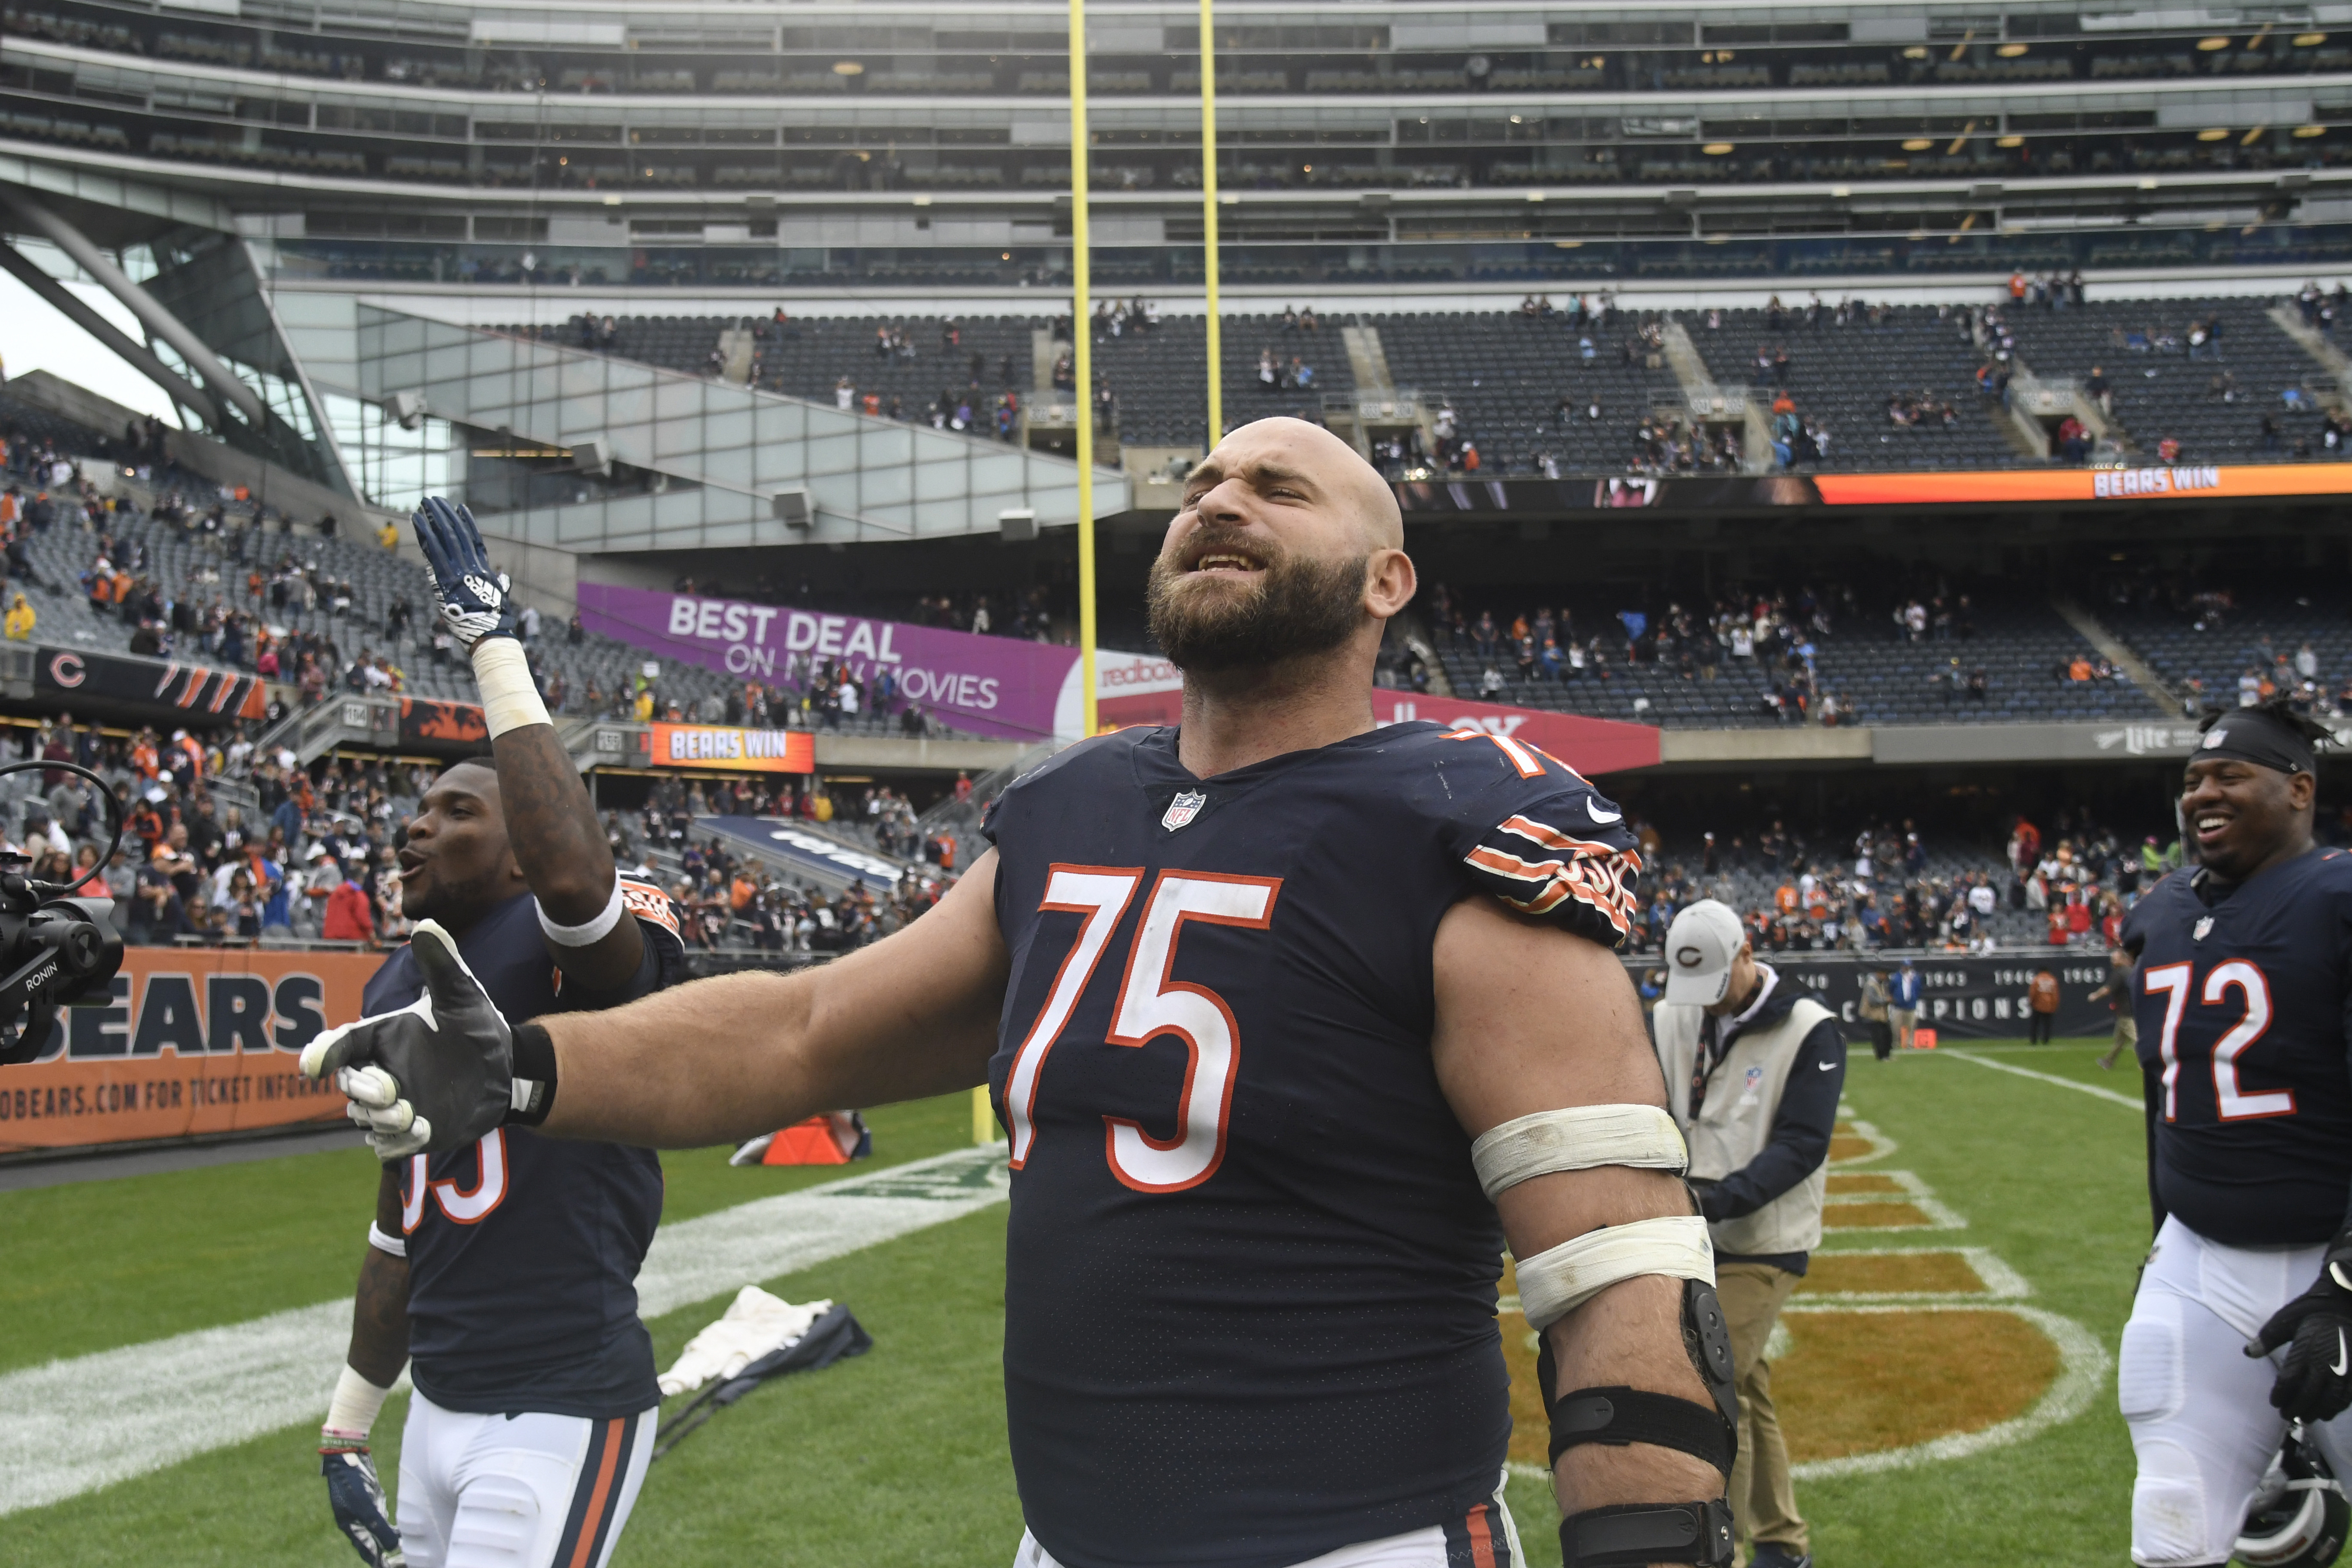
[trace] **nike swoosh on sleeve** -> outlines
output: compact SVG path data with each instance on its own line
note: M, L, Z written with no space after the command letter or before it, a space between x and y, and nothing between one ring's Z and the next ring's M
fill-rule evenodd
M1839 1064L1832 1061L1824 1061L1818 1064L1818 1070L1826 1071L1833 1070Z
M1605 812L1599 808L1591 798L1588 797L1585 804L1590 817L1597 824L1606 825L1619 823L1622 818L1622 812Z
M2338 1336L2339 1343L2338 1355L2331 1372L2335 1376L2344 1376L2348 1367L2352 1367L2352 1354L2347 1353L2347 1337L2344 1330L2339 1328Z

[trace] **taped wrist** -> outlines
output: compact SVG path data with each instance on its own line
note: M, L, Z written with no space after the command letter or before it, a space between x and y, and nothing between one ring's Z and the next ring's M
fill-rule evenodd
M341 1370L321 1432L320 1452L352 1450L366 1452L370 1427L391 1391L388 1387L376 1385L347 1363Z
M557 1062L551 1037L544 1027L533 1022L526 1022L513 1028L510 1047L512 1106L503 1119L504 1124L537 1126L544 1122L551 1108L557 1084Z
M536 724L552 724L536 687L522 644L511 636L499 635L483 637L471 649L471 659L483 702L487 730L492 740L509 731Z
M1691 1503L1618 1505L1583 1511L1562 1521L1560 1537L1564 1568L1643 1568L1661 1563L1694 1564L1698 1568L1727 1568L1734 1560L1732 1517L1727 1500L1718 1499Z
M623 890L617 875L607 905L596 915L578 925L562 925L552 921L535 898L534 904L540 926L547 939L557 945L571 948L592 946L604 938L619 924L625 909Z
M1713 1401L1711 1407L1673 1395L1614 1385L1582 1388L1555 1398L1557 1370L1549 1333L1539 1336L1538 1376L1551 1429L1549 1458L1554 1465L1568 1449L1589 1442L1619 1447L1639 1442L1676 1449L1698 1458L1729 1476L1738 1451L1738 1408L1735 1376L1727 1323L1712 1285L1689 1279L1685 1282L1682 1330L1685 1351Z

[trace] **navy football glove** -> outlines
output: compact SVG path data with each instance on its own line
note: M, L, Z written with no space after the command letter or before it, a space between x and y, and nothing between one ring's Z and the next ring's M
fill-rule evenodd
M338 1528L350 1539L362 1559L372 1568L405 1568L406 1561L397 1531L390 1521L386 1498L367 1447L321 1447L321 1471L327 1481L330 1502Z
M2352 1405L2352 1231L2333 1242L2318 1280L2305 1294L2288 1302L2263 1326L2256 1342L2246 1347L2248 1356L2263 1356L2287 1346L2269 1399L2287 1420L2326 1422Z
M513 1105L512 1033L441 925L430 919L418 922L409 945L425 982L425 994L411 1006L321 1032L303 1048L299 1070L313 1080L330 1076L354 1104L352 1119L369 1130L369 1143L385 1163L417 1153L441 1153L474 1142L499 1126Z
M430 496L411 519L426 565L440 618L467 650L486 637L516 636L516 609L509 592L510 579L491 568L482 537L469 510Z

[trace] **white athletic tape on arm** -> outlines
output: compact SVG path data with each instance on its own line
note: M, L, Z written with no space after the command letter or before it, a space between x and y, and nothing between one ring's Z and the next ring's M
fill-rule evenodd
M376 1385L346 1363L336 1385L322 1430L364 1438L391 1391L389 1387Z
M404 1238L390 1235L383 1230L372 1220L368 1231L368 1241L370 1246L393 1257L405 1258L406 1251Z
M552 724L531 676L521 642L510 637L485 637L474 646L471 658L483 702L487 730L493 740L509 731L537 724Z
M591 946L603 939L617 927L625 912L624 894L617 877L607 904L602 911L582 924L568 926L554 923L534 899L540 925L547 939L560 946L573 948Z
M1471 1152L1475 1168L1488 1198L1540 1174L1614 1165L1682 1172L1687 1167L1687 1146L1667 1111L1654 1106L1618 1104L1553 1110L1517 1118L1493 1128L1476 1140Z
M1540 1332L1611 1285L1635 1277L1661 1276L1714 1283L1713 1255L1705 1221L1696 1215L1648 1219L1597 1230L1517 1262L1516 1274L1523 1313L1530 1327Z

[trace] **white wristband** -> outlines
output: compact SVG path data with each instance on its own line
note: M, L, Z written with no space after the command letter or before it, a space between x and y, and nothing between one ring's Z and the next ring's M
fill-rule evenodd
M623 889L616 877L608 903L601 912L581 924L569 926L557 924L551 920L544 909L534 900L540 925L547 939L559 946L576 948L590 946L604 939L618 925L625 912Z
M396 1258L406 1258L405 1238L390 1235L380 1228L374 1222L371 1221L368 1231L368 1244L376 1249Z
M373 1384L347 1363L341 1373L322 1429L364 1438L392 1390Z
M492 740L509 731L531 725L552 724L531 677L522 643L511 637L484 637L472 648L471 658L483 702L487 729Z

